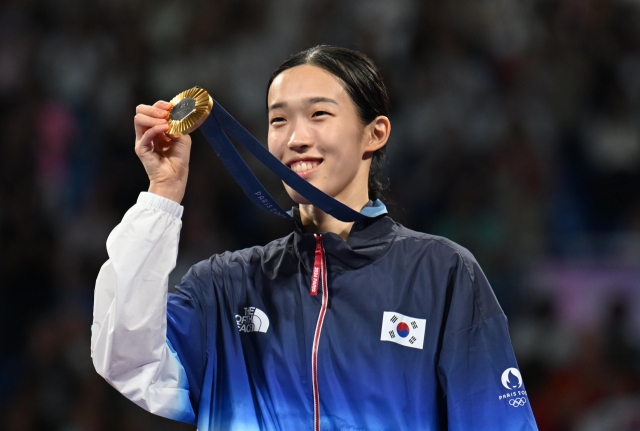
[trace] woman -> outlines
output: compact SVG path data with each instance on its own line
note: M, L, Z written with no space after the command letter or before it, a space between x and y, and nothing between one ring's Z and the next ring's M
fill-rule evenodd
M167 295L167 278L176 261L183 195L186 187L191 138L166 139L168 102L138 106L135 119L136 149L149 177L150 186L110 235L107 245L110 257L97 278L91 352L97 371L126 396L151 412L198 425L198 430L537 430L510 344L505 317L477 263L467 250L445 239L409 230L391 220L377 196L375 173L390 133L387 93L376 66L363 54L337 47L320 46L295 54L273 73L268 88L269 150L287 166L318 188L356 210L374 204L382 215L361 222L345 223L328 216L285 185L299 209L294 209L296 224L292 234L263 246L217 255L195 265L183 279L175 294Z

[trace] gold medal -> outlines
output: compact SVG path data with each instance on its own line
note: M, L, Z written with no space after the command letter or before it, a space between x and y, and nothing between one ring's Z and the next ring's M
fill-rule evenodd
M169 130L165 133L169 136L176 137L188 134L194 131L203 123L210 113L213 106L213 101L207 91L199 87L195 87L182 92L173 98L170 102L173 106L168 119Z

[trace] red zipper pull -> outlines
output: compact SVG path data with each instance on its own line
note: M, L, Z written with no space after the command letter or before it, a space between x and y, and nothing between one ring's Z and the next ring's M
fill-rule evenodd
M322 245L322 235L315 235L316 243L314 263L311 280L310 293L311 296L317 296L318 290L318 286L321 279L321 276L324 270L323 266L324 260L324 251Z

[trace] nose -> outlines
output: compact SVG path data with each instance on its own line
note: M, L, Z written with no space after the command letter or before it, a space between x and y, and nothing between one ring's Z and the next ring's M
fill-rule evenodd
M302 121L297 121L295 123L287 145L288 148L294 151L299 152L303 151L307 149L313 145L313 141L309 132L307 128Z

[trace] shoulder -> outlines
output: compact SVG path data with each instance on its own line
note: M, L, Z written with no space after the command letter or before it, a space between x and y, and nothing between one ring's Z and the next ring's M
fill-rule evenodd
M292 234L272 241L265 245L259 245L234 251L227 251L223 253L214 255L209 259L212 263L212 267L231 265L251 265L265 262L279 257L291 250L292 244Z
M250 273L257 269L268 272L270 268L276 268L282 264L286 255L293 253L292 234L286 236L272 241L265 245L259 245L233 251L228 251L218 254L214 254L209 258L199 262L192 266L183 279L207 277L208 279L235 274L245 274Z
M456 327L463 327L470 326L482 320L498 315L504 314L486 277L476 259L468 249L444 237L414 231L398 224L396 240L412 244L414 248L412 250L411 245L402 247L409 253L416 254L422 259L422 264L427 265L436 278L445 276L447 280L447 289L451 289L451 308L460 314L460 323ZM462 312L471 309L476 309L478 314Z
M197 295L193 292L209 292L215 287L219 287L251 278L258 272L267 274L276 272L286 260L286 255L291 253L291 235L277 239L263 246L255 246L234 251L228 251L214 255L193 265L182 278L181 283L175 288L178 293L192 292L190 296Z
M396 222L397 229L396 242L401 242L406 249L408 253L418 253L425 258L430 259L435 259L441 262L448 262L456 266L459 264L469 276L472 282L475 281L476 267L479 267L477 261L471 252L466 248L447 238L440 236L421 232L410 229Z

